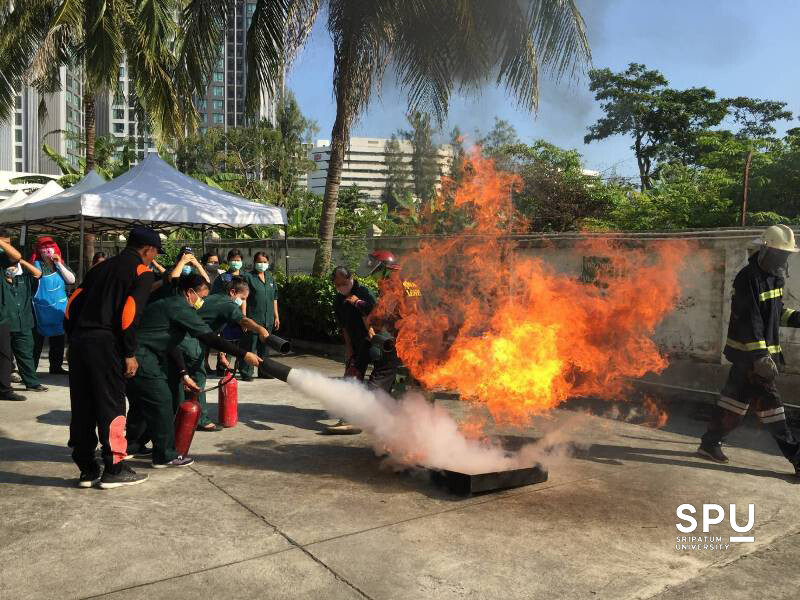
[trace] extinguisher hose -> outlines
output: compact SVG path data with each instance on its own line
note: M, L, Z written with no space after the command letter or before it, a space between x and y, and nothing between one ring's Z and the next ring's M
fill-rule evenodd
M227 370L225 375L220 379L216 385L203 389L202 392L209 392L219 388L225 385L231 381L235 376L236 367L232 370Z

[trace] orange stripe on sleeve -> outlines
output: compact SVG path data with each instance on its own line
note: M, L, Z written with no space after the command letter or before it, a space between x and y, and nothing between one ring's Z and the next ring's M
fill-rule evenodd
M137 267L137 276L140 276L150 271L150 269L146 266L142 264Z
M69 299L65 311L65 318L69 320L69 313L70 307L72 303L83 290L79 286L72 294Z
M136 303L133 297L129 296L126 300L122 313L122 329L125 330L129 328L133 322L136 314Z

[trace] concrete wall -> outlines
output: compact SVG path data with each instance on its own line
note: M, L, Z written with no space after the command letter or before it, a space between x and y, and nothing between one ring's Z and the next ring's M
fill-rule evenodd
M674 233L618 234L612 237L646 249L665 240L687 240L692 242L694 250L681 274L681 294L675 311L666 317L657 330L656 339L660 347L669 354L672 362L686 361L718 366L725 364L722 354L727 333L733 278L746 263L748 245L761 234L761 229L723 229L710 231L693 231ZM564 234L558 235L520 236L514 238L517 255L541 257L559 272L579 278L583 275L584 262L593 258L579 248L588 238L605 236ZM218 251L224 256L231 247L239 248L245 255L244 261L247 266L256 252L265 250L270 254L272 262L281 269L285 268L285 253L282 239L267 240L207 240L207 247ZM310 273L313 262L316 239L289 239L289 273ZM392 250L402 261L402 256L416 249L423 237L380 237L364 240L367 248L382 248ZM800 333L793 329L783 329L782 342L787 361L787 373L800 374ZM800 257L795 264L790 263L790 273L786 283L784 299L787 306L800 308ZM333 264L342 262L341 240L335 240ZM201 248L197 242L191 242L199 253Z

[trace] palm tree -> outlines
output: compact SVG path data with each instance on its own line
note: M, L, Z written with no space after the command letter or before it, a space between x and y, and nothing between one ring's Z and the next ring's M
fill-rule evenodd
M178 89L175 82L176 59L172 47L177 37L176 0L26 0L21 2L0 1L0 119L7 118L12 109L16 92L26 83L33 85L42 95L41 111L44 107L44 95L61 89L60 68L66 66L82 70L84 77L83 103L85 124L86 169L93 169L96 129L95 99L98 94L116 91L120 66L124 60L134 84L137 103L150 120L158 135L174 135L183 131L184 119L178 103Z
M387 68L392 66L398 86L407 91L408 110L430 112L441 123L446 118L450 97L454 90L477 91L493 79L507 89L524 109L535 110L538 105L538 87L540 67L557 77L574 74L591 59L582 17L572 0L328 0L328 27L334 46L333 86L337 109L331 136L331 145L318 247L312 274L319 276L328 269L330 263L337 201L345 152L351 126L369 103L374 89L380 86Z
M331 149L314 275L323 274L330 262L337 200L346 145L351 126L367 106L374 89L380 86L387 68L392 66L399 86L408 91L408 110L430 112L441 122L445 119L452 91L477 91L493 79L504 86L525 109L536 110L540 67L554 76L573 75L591 58L583 20L573 0L327 0L327 26L334 43L333 92L338 106L331 136ZM320 11L321 0L259 0L247 34L247 110L254 113L264 90L274 93L282 89L284 71L308 35ZM229 4L228 0L187 0L182 3L181 35L178 47L176 76L187 116L195 113L190 105L192 92L203 90L224 41Z

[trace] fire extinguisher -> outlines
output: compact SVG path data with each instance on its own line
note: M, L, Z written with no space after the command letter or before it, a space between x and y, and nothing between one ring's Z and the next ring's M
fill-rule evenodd
M218 402L219 422L222 426L227 428L234 427L238 421L238 383L232 371L225 374L225 379L220 384L218 392Z
M175 420L175 446L178 454L185 457L188 453L201 413L201 407L194 394L187 395L187 400L179 405Z

